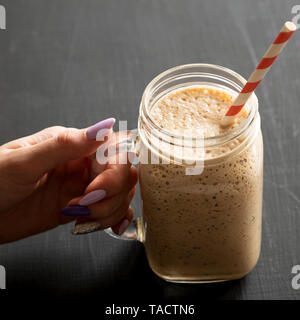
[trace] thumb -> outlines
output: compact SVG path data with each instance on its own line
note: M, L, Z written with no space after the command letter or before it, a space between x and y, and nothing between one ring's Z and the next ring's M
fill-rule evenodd
M95 152L104 140L104 137L108 135L115 122L115 118L109 118L94 125L86 129L65 128L52 137L39 143L22 150L27 154L23 154L23 158L26 163L30 164L31 170L38 176L45 173L59 165L66 163L67 161L74 160L90 155Z

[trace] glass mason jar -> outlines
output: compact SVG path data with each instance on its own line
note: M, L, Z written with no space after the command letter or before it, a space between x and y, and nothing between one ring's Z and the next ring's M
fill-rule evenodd
M144 92L140 107L138 130L132 132L132 137L127 142L127 150L137 153L142 205L142 216L138 217L121 239L136 239L143 242L150 267L159 277L172 282L197 283L222 281L241 278L253 269L259 258L261 242L263 160L263 145L257 96L253 94L246 105L247 116L239 125L220 136L205 138L200 146L193 144L193 137L185 137L175 136L157 125L150 116L150 110L159 99L172 91L192 86L208 86L236 95L247 81L243 77L229 69L215 65L203 64L190 64L176 67L168 70L159 75L149 83ZM186 157L179 152L180 146L189 149ZM193 156L197 159L197 166L189 162ZM165 147L171 140L171 149ZM116 237L109 228L107 232ZM197 167L202 170L191 171Z

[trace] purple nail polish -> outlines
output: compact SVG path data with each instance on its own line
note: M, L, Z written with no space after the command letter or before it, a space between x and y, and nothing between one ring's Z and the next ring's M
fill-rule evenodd
M102 129L98 131L96 135L96 138L94 138L98 141L104 141L104 138L109 135L109 134L111 131L111 129Z
M99 131L103 129L111 129L113 126L115 122L115 119L113 118L108 118L94 125L89 128L88 129L86 133L87 137L89 140L93 140L97 138L96 137L98 132Z
M90 215L90 211L88 207L84 206L74 205L75 206L70 206L66 207L61 210L61 214L65 215L66 216L74 217L78 217L89 216Z
M123 234L129 225L130 221L129 223L129 220L125 219L121 224L119 228L118 234L121 235Z
M101 190L96 190L91 192L87 194L79 201L79 205L82 206L87 206L89 205L97 202L100 201L105 198L106 194L106 192L107 191L99 189Z

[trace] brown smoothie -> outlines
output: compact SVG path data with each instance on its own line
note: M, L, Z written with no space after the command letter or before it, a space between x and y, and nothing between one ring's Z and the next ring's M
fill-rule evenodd
M185 166L173 163L167 164L140 164L139 169L144 220L146 225L145 247L150 266L155 273L166 280L193 282L218 281L241 278L252 270L258 259L260 251L261 235L263 149L261 133L258 129L252 140L246 144L244 138L239 137L217 148L204 150L204 170L200 175L186 175ZM162 128L177 135L186 134L194 136L201 132L205 138L219 136L236 126L245 119L247 114L244 110L232 126L224 128L220 124L223 116L234 99L231 93L209 87L188 87L170 93L159 100L152 108L150 112L152 119ZM141 152L149 151L142 143Z

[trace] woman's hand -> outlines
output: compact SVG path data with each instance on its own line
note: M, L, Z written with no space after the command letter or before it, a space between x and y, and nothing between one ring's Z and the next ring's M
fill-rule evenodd
M137 181L137 173L135 168L129 161L125 164L106 164L101 173L91 181L90 174L90 157L104 141L96 141L96 136L99 131L106 135L114 123L114 119L107 119L87 129L79 129L59 127L48 128L30 136L12 141L0 147L0 243L9 242L47 230L81 217L93 221L98 221L102 229L112 226L115 233L121 234L133 218L133 213L129 205L135 191L135 185Z

